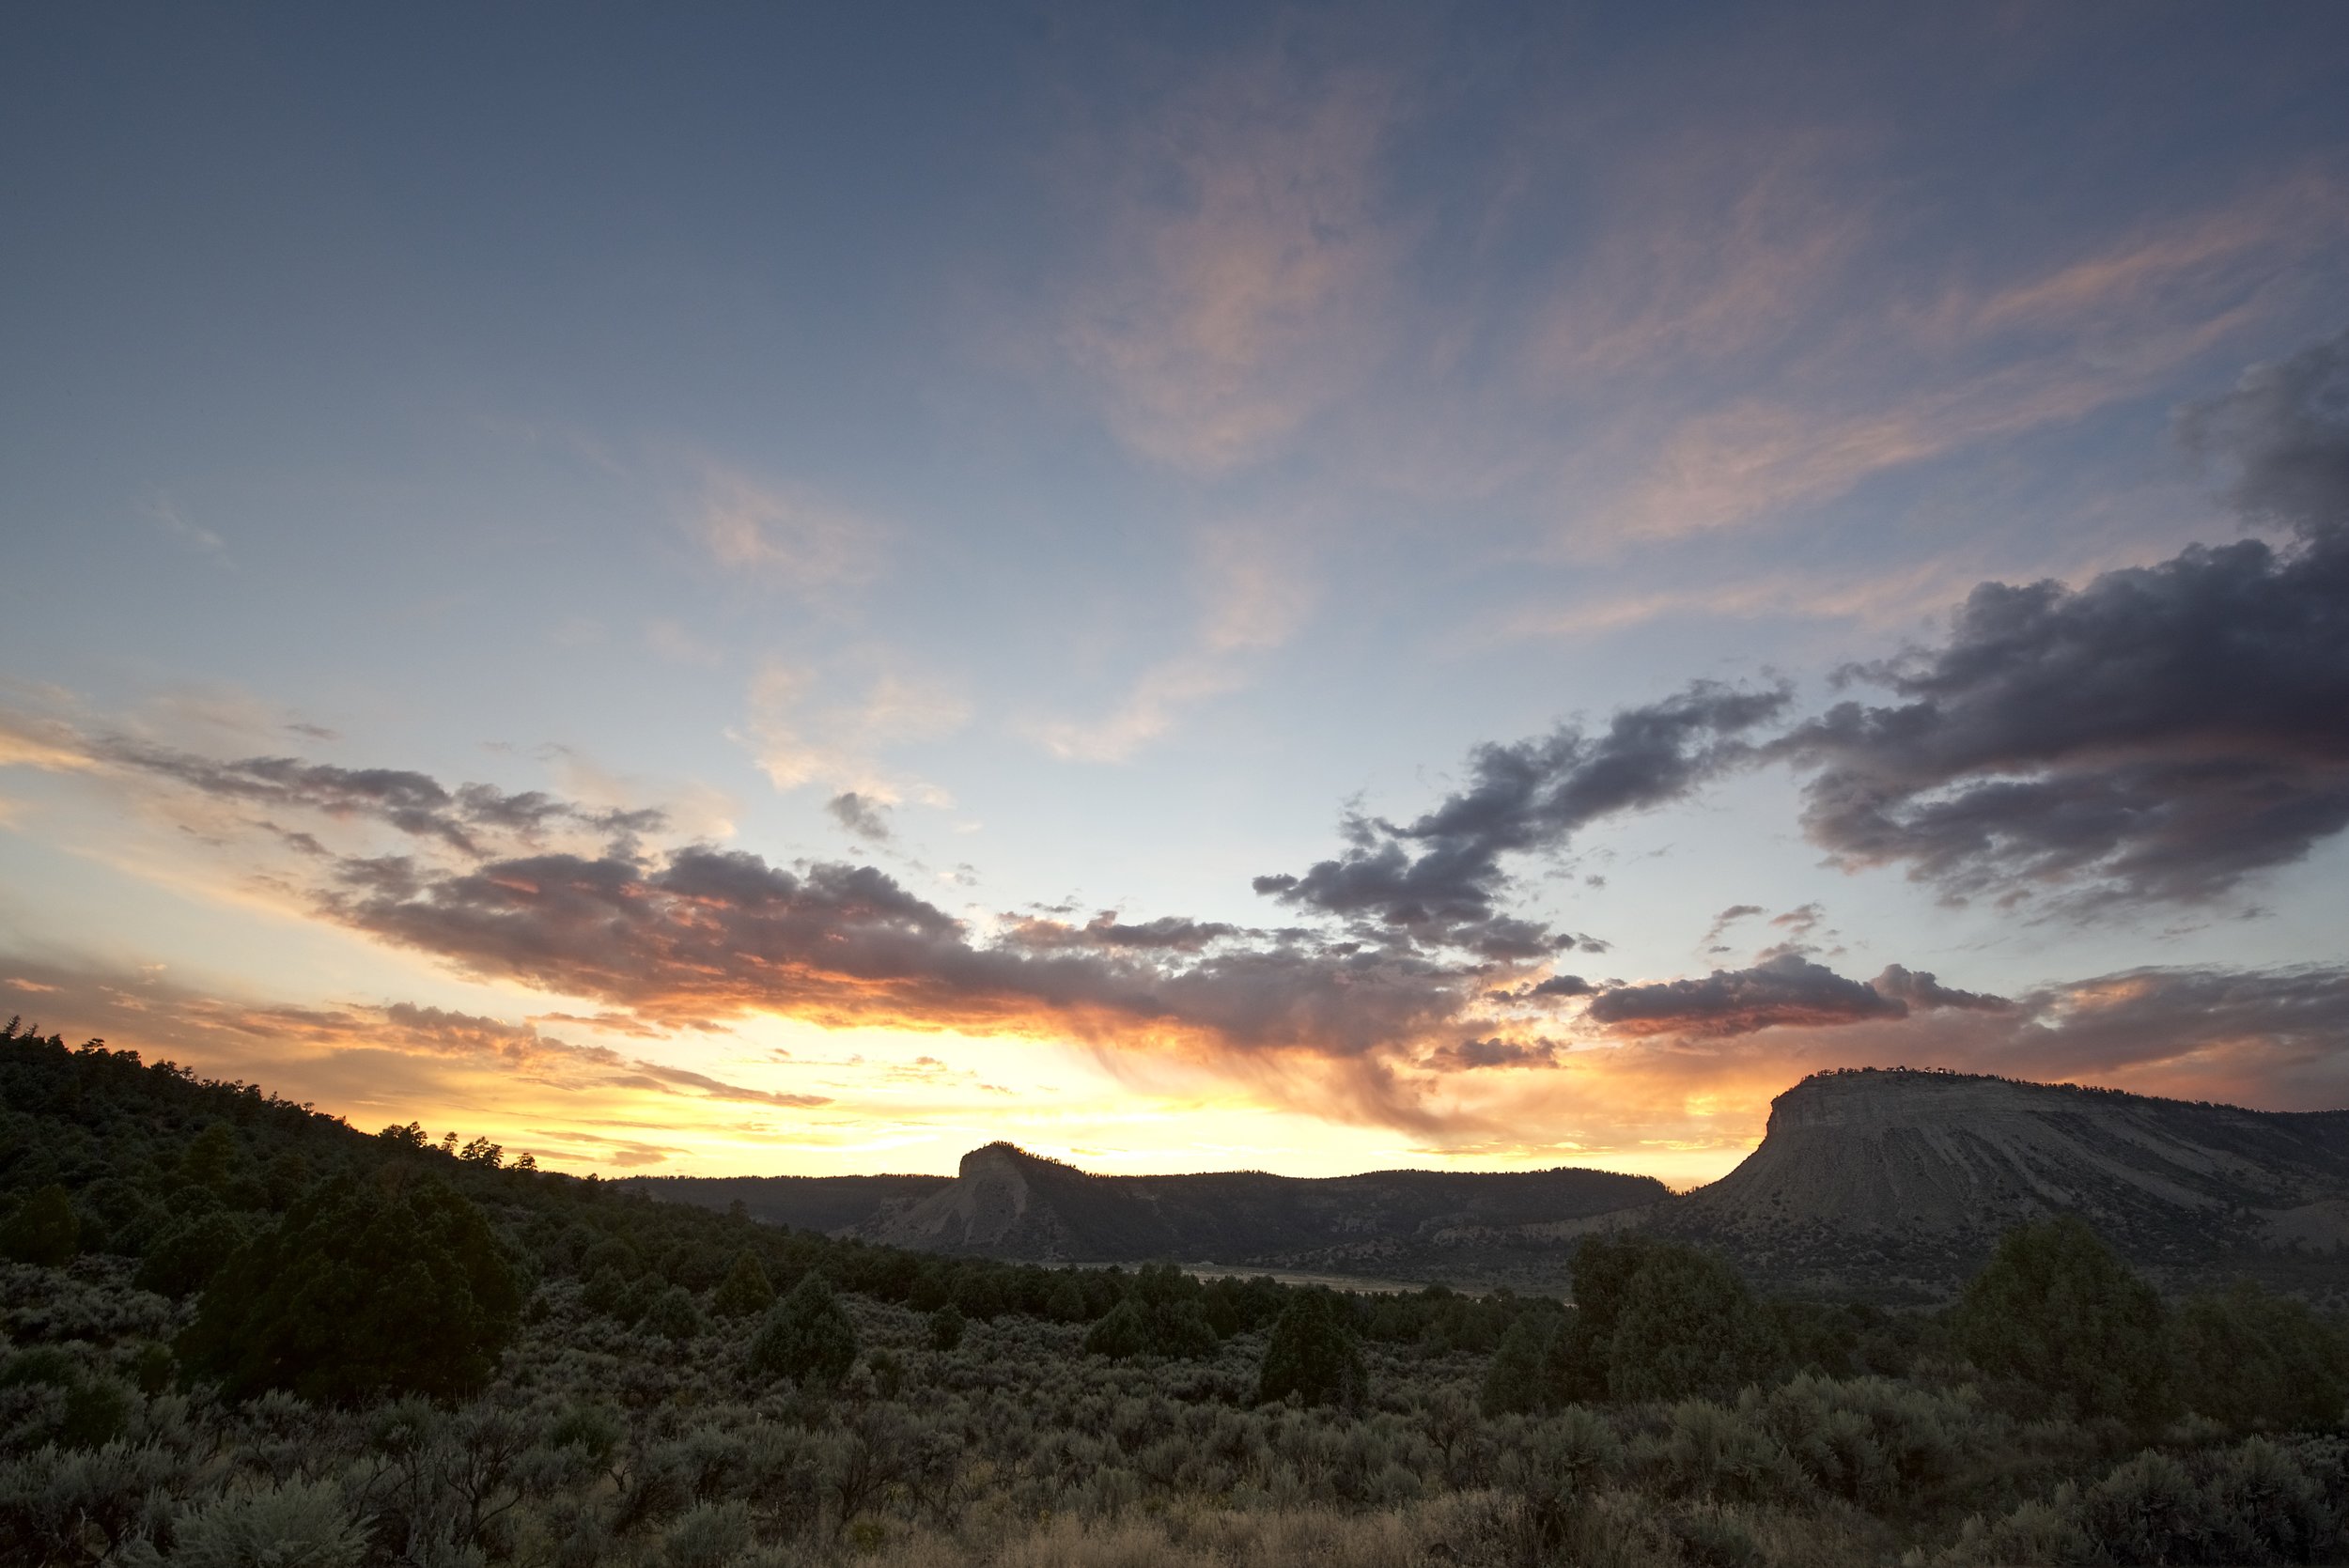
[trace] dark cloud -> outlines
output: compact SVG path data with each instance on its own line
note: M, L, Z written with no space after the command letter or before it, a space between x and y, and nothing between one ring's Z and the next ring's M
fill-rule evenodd
M2248 520L2289 528L2310 538L2338 534L2349 525L2349 330L2282 362L2251 367L2227 395L2187 410L2179 420L2179 435L2188 449L2229 464L2235 471L2228 500Z
M1755 692L1703 681L1655 706L1619 711L1600 736L1566 726L1541 739L1480 746L1470 756L1470 783L1429 813L1406 826L1357 815L1345 825L1349 848L1302 874L1258 877L1254 889L1294 906L1347 919L1368 933L1436 946L1454 946L1500 961L1535 958L1575 945L1577 939L1500 910L1498 904L1509 882L1501 862L1508 854L1563 847L1576 831L1603 816L1675 800L1753 753L1741 736L1781 713L1790 697L1783 687Z
M452 790L421 771L383 768L350 768L281 756L218 760L120 736L107 736L78 742L89 759L176 783L211 797L283 810L304 810L334 817L376 820L412 837L437 841L468 855L485 854L482 834L532 836L558 827L577 827L621 836L654 831L665 825L665 814L658 810L588 810L535 790L511 794L482 784L465 784ZM291 842L308 836L279 831Z
M1761 915L1766 912L1763 906L1751 904L1736 904L1726 908L1716 915L1700 940L1700 947L1709 951L1722 951L1716 946L1731 925L1740 921Z
M1214 942L1237 936L1261 937L1266 933L1243 930L1233 924L1170 916L1136 923L1121 923L1115 910L1102 910L1082 926L1044 919L1016 919L1006 930L1006 939L1020 946L1037 949L1074 948L1197 953Z
M1428 1064L1440 1071L1456 1071L1521 1066L1556 1067L1559 1048L1556 1042L1545 1038L1524 1043L1493 1037L1470 1038L1440 1046L1429 1054Z
M826 802L825 809L844 830L852 835L875 843L885 843L893 837L886 803L854 791L844 791Z
M1591 995L1597 988L1580 975L1563 974L1551 977L1527 987L1518 994L1531 999L1561 999Z
M1933 973L1911 970L1893 963L1868 984L1878 993L1918 1010L1952 1009L1993 1012L2012 1011L2016 1005L2010 999L1991 994L1963 991L1940 986Z
M1491 989L1485 994L1495 1001L1523 1002L1575 999L1595 994L1601 988L1579 974L1560 974L1531 984Z
M2349 1106L2349 967L2326 965L2251 970L2211 967L2148 967L2038 987L2000 1006L1918 1004L1913 1017L1824 1031L1808 1040L1789 1031L1775 1077L1793 1078L1822 1065L1908 1063L1990 1072L2039 1081L2072 1081L2279 1110L2305 1110Z
M2135 1075L2159 1071L2201 1078L2215 1095L2303 1110L2349 1104L2349 967L2303 966L2265 970L2209 967L2145 968L2044 988L2021 999L2006 1042L2006 1070L2022 1075Z
M1584 1017L1613 1033L1630 1035L1672 1034L1694 1037L1740 1035L1777 1026L1820 1026L1907 1016L1906 1003L1791 953L1740 970L1717 970L1705 978L1622 986L1600 992L1589 1004Z
M1904 700L1886 706L1843 702L1778 742L1775 753L1812 769L1804 818L1808 833L1845 867L1899 863L1954 901L1985 895L2011 902L2043 890L2077 912L2117 902L2202 901L2230 893L2247 877L2297 861L2349 824L2349 339L2337 339L2283 364L2248 372L2235 391L2186 417L2188 439L2234 463L2233 499L2252 520L2289 524L2298 537L2281 550L2259 540L2188 549L2158 566L2106 572L2077 591L2055 582L1975 588L1945 644L1860 673Z

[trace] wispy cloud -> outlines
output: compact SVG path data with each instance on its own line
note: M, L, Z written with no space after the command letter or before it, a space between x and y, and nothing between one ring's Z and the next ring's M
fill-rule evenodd
M1580 589L1563 603L1531 605L1488 616L1455 641L1466 646L1530 639L1586 641L1659 620L1759 620L1776 618L1847 622L1873 629L1907 628L1927 613L1940 610L1980 578L1958 561L1942 558L1892 567L1777 567L1748 571L1717 582Z
M711 642L692 632L674 620L657 617L646 622L643 630L644 645L661 659L673 663L707 668L719 668L724 663L724 653Z
M807 593L868 581L880 570L882 529L873 520L802 486L764 481L723 465L706 464L692 515L692 528L719 566Z
M1392 113L1392 90L1376 78L1341 72L1308 73L1271 53L1217 72L1129 133L1106 195L1109 217L1097 273L1077 289L1060 334L1069 358L1105 394L1104 414L1116 437L1146 459L1211 475L1264 460L1352 387L1378 356L1377 316L1396 246L1379 208L1376 159Z
M1626 443L1652 453L1610 502L1593 508L1579 525L1608 536L1666 539L1722 529L1842 496L1870 477L2001 438L2077 420L2108 404L2157 391L2180 368L2293 298L2292 286L2312 256L2349 227L2349 202L2337 183L2313 176L2292 176L2219 207L2186 212L1986 288L1956 282L1921 303L1899 295L1831 300L1840 325L1822 319L1802 354L1775 364L1739 363L1735 343L1689 345L1683 368L1708 364L1752 386L1704 407L1654 406L1617 424L1608 444Z
M910 799L931 805L951 805L951 798L941 787L905 774L884 759L894 748L941 739L962 728L971 715L968 701L942 683L890 671L875 676L858 697L835 702L820 695L818 675L808 669L772 661L761 670L751 686L746 738L762 768L778 789L792 789L812 783L854 792L881 806Z
M144 504L142 510L170 536L183 545L204 552L217 554L226 550L225 542L217 533L195 522L189 515L185 507L166 492L157 491Z
M1655 378L1695 360L1719 362L1781 348L1862 260L1875 228L1858 139L1818 130L1735 139L1712 131L1607 169L1595 202L1605 227L1549 299L1538 307L1527 349L1536 377L1552 387Z
M1200 610L1192 645L1146 668L1110 712L1091 720L1056 720L1034 723L1030 730L1053 755L1077 762L1125 762L1171 731L1186 710L1242 689L1252 680L1252 660L1294 637L1310 612L1315 594L1304 528L1251 521L1205 530L1194 545Z

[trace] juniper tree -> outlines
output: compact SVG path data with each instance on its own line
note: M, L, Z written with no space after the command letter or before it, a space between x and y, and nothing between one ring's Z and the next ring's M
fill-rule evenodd
M1525 1312L1513 1321L1488 1364L1480 1397L1480 1406L1486 1416L1537 1412L1551 1403L1543 1377L1551 1340L1559 1328L1556 1317L1545 1312Z
M712 1310L723 1317L745 1317L764 1312L775 1299L774 1289L755 1252L745 1247L738 1254L727 1275L712 1296Z
M1967 1286L1950 1323L1958 1347L1983 1371L2045 1390L2066 1404L2081 1419L2113 1417L2143 1422L2161 1417L2167 1406L2164 1316L2159 1296L2077 1218L2068 1217L2019 1226L2004 1234L1989 1262Z
M1282 1400L1294 1393L1309 1405L1329 1403L1352 1404L1361 1396L1366 1381L1365 1368L1343 1303L1333 1293L1317 1288L1296 1291L1272 1327L1261 1366L1256 1398L1259 1404Z
M195 1321L179 1342L181 1358L198 1372L216 1377L233 1398L281 1387L313 1402L354 1404L390 1392L453 1398L482 1386L519 1325L524 1283L480 1208L435 1178L402 1179L387 1172L383 1180L330 1179L297 1202L281 1221L241 1246L204 1289Z
M845 1375L858 1356L856 1330L822 1274L811 1271L786 1295L769 1309L748 1349L748 1364L753 1373L770 1377L787 1377L803 1386L830 1387Z
M53 1183L37 1189L0 1228L0 1252L15 1262L58 1267L72 1259L80 1249L80 1223L64 1187Z

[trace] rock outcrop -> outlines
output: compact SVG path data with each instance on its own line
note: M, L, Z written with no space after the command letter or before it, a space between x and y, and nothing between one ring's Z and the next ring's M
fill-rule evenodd
M1936 1295L1977 1265L2002 1231L2021 1221L2064 1213L2078 1215L2141 1267L2182 1277L2265 1250L2331 1245L2349 1216L2349 1111L2266 1112L2084 1088L1927 1071L1859 1070L1811 1077L1777 1098L1763 1143L1727 1177L1669 1203L1654 1219L1658 1231L1722 1247L1752 1271L1781 1281L1882 1295L1888 1285Z

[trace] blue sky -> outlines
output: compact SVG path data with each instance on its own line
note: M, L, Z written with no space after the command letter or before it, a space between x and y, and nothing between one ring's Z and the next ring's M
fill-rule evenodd
M998 1134L1107 1169L1593 1162L1701 1180L1751 1146L1770 1095L1817 1065L1897 1059L2291 1106L2342 1103L2341 768L2331 498L2270 505L2261 485L2336 441L2349 231L2349 23L2333 6L2236 8L855 8L831 11L415 7L397 15L23 8L0 47L0 432L8 656L0 664L0 962L28 1017L265 1082L349 1115L484 1129L559 1163L739 1170L932 1169ZM1492 753L1565 727L1585 739L1518 755L1545 805L1473 844L1420 826L1491 805ZM606 869L633 935L547 920L547 856ZM1586 809L1619 714L1684 721L1639 787ZM1915 753L1887 727L1820 727L1843 700L2001 738ZM2068 585L2005 632L1958 615L1978 583ZM684 891L693 852L753 856L786 893ZM2210 613L2301 634L2198 656ZM2248 725L2196 675L2288 692ZM2069 709L2021 675L1980 675L1993 644L2077 694ZM1362 891L1386 850L1420 868L1412 895ZM817 891L850 865L887 878L887 898ZM1901 780L1886 821L1828 807ZM679 956L722 917L753 933ZM1734 722L1704 702L1783 691ZM2264 559L2181 554L2255 538Z

